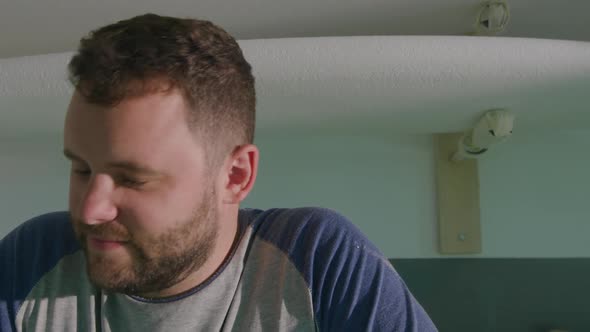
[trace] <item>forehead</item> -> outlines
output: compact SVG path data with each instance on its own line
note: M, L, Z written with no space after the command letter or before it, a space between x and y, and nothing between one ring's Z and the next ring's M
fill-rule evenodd
M153 129L162 129L168 125L176 124L184 121L186 106L183 96L178 91L174 90L167 93L154 93L143 96L126 99L116 105L111 107L88 103L83 96L76 92L73 95L68 110L67 118L66 129L74 129L72 128L67 128L68 120L71 120L77 124L81 125L89 121L98 121L97 125L106 124L104 125L115 124L128 127L125 129L131 129L138 126L143 127L148 126Z
M187 145L196 144L194 137L188 127L186 119L187 106L181 93L174 91L165 93L157 93L126 100L112 107L106 107L88 103L80 94L74 93L67 113L64 134L65 147L78 154L86 153L92 156L138 157L144 159L158 151L158 153L173 153ZM191 150L196 146L190 146Z

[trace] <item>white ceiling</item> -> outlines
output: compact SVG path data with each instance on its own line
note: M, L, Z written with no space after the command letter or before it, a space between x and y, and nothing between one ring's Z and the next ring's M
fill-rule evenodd
M494 108L508 108L517 115L518 130L587 129L590 122L590 60L590 42L521 38L450 36L377 36L371 37L339 37L268 39L240 41L244 54L253 67L256 79L258 100L258 128L279 130L328 129L352 131L385 130L391 132L412 133L454 132L471 127L485 111ZM66 65L72 53L0 59L0 134L31 135L44 132L60 132L71 87L65 80Z
M381 35L462 35L471 33L481 1L477 0L254 0L47 0L0 0L0 58L14 57L26 55L54 53L74 50L80 37L94 28L136 15L151 12L164 15L187 16L209 19L222 26L239 39L251 39L297 37ZM579 40L590 41L590 0L507 0L511 11L511 20L503 36Z

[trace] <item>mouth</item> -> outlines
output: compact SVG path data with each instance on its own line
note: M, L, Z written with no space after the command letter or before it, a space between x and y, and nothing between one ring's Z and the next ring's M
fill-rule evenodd
M122 247L125 243L125 241L119 241L112 239L106 239L94 237L89 237L88 240L88 246L96 250L102 251L106 251L116 249Z

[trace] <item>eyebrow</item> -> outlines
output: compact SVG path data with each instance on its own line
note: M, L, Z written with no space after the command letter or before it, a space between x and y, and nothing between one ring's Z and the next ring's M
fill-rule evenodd
M83 162L83 160L79 157L69 150L68 149L64 149L63 152L64 156L68 159L74 161L78 161Z
M131 161L114 161L116 162L111 162L106 165L111 168L121 169L135 173L151 176L161 175L161 173L148 167L143 166ZM72 161L80 162L81 163L86 163L83 159L75 154L71 151L65 148L63 152L66 158Z

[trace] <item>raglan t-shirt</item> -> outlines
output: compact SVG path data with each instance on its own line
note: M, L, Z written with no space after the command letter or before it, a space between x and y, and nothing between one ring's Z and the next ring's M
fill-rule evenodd
M239 215L239 237L228 258L213 275L197 287L176 296L158 299L149 299L97 289L87 278L84 253L77 242L67 212L49 213L27 221L0 241L0 331L292 331L436 331L435 326L386 258L346 218L331 210L319 208L261 210L241 209Z

